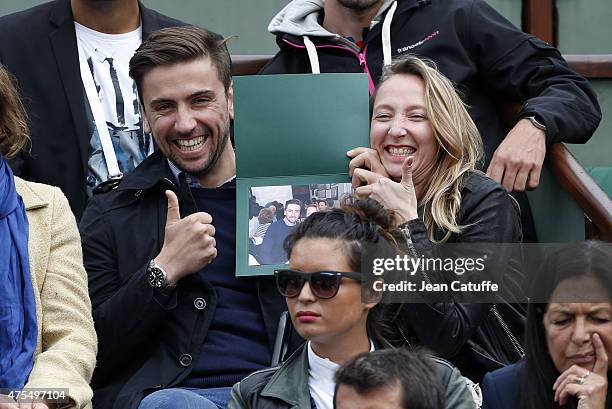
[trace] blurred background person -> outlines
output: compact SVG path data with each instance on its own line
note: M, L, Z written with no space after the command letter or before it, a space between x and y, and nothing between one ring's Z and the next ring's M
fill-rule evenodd
M318 206L315 204L309 204L308 206L307 204L305 215L306 218L312 214L318 211Z
M260 247L262 243L266 233L273 220L274 212L269 208L262 208L259 212L257 219L257 227L252 236L249 237L249 254L253 256L258 263L259 257ZM250 261L249 265L252 265Z
M249 237L253 237L257 229L259 223L258 220L258 216L260 211L263 207L258 204L255 197L249 189Z
M265 208L260 210L258 217L258 221L259 223L256 231L252 237L258 239L256 244L260 245L266 233L268 228L273 221L274 214L273 211L268 208Z
M277 208L278 202L274 202L267 205L265 206L268 207L273 213L273 221L276 221L277 219L278 210Z

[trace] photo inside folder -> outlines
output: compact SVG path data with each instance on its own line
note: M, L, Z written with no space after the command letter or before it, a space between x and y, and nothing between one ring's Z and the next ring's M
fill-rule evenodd
M353 193L348 172L349 159L345 153L354 147L369 146L369 94L366 74L320 74L244 76L234 78L234 130L237 176L236 276L271 275L275 269L286 267L288 260L282 244L286 236L312 213L338 207L343 198Z

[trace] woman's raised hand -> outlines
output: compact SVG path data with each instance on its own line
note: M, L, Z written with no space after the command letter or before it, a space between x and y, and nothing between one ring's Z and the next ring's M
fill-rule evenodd
M377 151L373 149L364 147L358 147L347 152L347 156L352 158L349 164L349 175L353 176L355 169L364 168L384 177L389 177L384 167L381 162Z
M379 202L385 209L394 211L395 221L398 226L411 220L418 218L416 193L412 178L412 169L413 157L409 157L403 162L402 169L402 179L399 183L377 173L360 168L354 168L352 175L352 181L357 197L362 198L369 197ZM361 186L364 181L366 186Z
M561 406L565 405L569 396L575 396L578 400L578 409L604 409L605 405L608 386L607 385L608 358L605 347L601 338L596 332L592 336L592 341L595 351L595 362L592 372L578 365L573 365L562 373L557 379L553 387L555 393L554 400Z

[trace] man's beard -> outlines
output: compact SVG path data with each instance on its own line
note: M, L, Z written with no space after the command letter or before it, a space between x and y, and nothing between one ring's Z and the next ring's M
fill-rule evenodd
M198 177L200 177L210 172L210 170L214 168L222 154L225 149L227 143L229 143L229 126L223 130L223 136L219 142L216 146L214 152L212 152L210 156L208 161L201 170L197 170L191 175Z
M169 155L170 160L182 171L197 178L205 175L213 169L222 155L229 140L229 132L230 126L228 120L220 133L223 135L215 146L208 153L208 157L202 166L196 169L190 168L192 169L187 168L186 164L181 161L180 156ZM207 138L213 138L212 133Z
M380 0L337 0L343 7L357 11L362 12L367 10L371 8L380 2Z

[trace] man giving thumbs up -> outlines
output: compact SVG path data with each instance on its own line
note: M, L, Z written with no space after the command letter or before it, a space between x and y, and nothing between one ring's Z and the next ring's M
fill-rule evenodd
M152 134L159 149L124 179L116 190L93 197L80 223L94 319L99 339L98 363L93 379L95 408L211 408L226 407L232 385L252 372L269 366L279 317L287 305L277 292L272 276L241 278L235 277L236 215L235 158L229 139L230 120L233 116L233 93L231 85L230 58L223 39L214 33L195 27L167 28L153 33L139 48L130 62L130 74L137 84L146 130Z
M165 278L168 286L174 287L180 279L187 275L195 273L210 263L217 255L216 243L214 237L215 229L212 223L212 218L208 213L202 212L193 213L181 220L178 198L172 190L165 191L168 202L168 207L165 231L164 244L160 253L154 260L157 266L164 266Z

